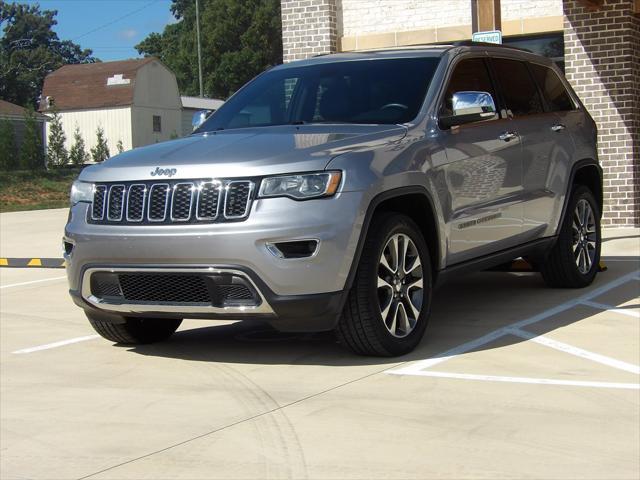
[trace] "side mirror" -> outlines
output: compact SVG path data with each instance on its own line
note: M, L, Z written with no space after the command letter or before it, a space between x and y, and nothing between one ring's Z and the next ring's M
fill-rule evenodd
M448 116L444 116L440 118L440 123L442 127L447 128L458 125L495 118L497 114L494 100L489 92L475 91L461 91L453 94L452 101L452 115Z
M195 112L192 117L192 122L191 122L193 130L197 129L207 118L212 112L211 110L202 110Z

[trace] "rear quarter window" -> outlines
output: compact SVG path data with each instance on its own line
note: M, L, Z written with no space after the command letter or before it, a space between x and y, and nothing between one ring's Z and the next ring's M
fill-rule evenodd
M563 83L555 71L547 67L536 64L530 64L534 76L543 93L551 111L557 112L560 111L569 111L575 109L575 105Z

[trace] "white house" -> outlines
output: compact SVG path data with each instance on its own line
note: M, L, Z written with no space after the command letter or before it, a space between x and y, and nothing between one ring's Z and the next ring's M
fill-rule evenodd
M66 147L71 148L74 131L78 127L88 149L95 145L97 127L102 126L112 155L116 153L116 144L121 141L125 150L161 141L183 135L182 114L182 104L175 75L156 58L149 57L142 59L72 65L66 65L48 75L45 79L40 109L44 113L49 113L55 108L60 114L66 138Z

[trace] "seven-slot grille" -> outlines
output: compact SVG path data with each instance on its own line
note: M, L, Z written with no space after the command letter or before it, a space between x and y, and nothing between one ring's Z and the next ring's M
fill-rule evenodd
M89 223L148 224L197 223L246 219L250 211L254 187L254 183L249 180L230 181L204 180L188 181L179 180L159 183L155 182L141 182L96 184L94 191L94 196L89 215Z

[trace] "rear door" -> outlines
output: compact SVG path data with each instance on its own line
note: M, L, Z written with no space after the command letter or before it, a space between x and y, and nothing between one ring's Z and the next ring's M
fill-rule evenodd
M546 110L553 113L555 120L554 125L550 128L555 132L553 136L557 152L562 155L555 161L550 161L545 188L553 194L553 203L547 201L543 208L528 208L530 218L536 218L536 211L547 212L546 216L537 215L537 221L547 221L552 228L559 223L561 213L572 163L575 159L575 149L582 149L586 151L590 150L590 145L580 145L580 142L592 137L583 133L587 123L584 112L580 110L557 73L553 68L541 64L529 63L530 68L543 96L545 102Z
M564 189L554 185L559 171L565 171L570 168L574 147L571 136L556 113L548 107L535 81L529 65L525 61L507 58L491 58L492 68L497 78L507 111L507 115L512 119L522 145L523 227L523 242L549 235L554 218L558 211L557 202Z
M447 194L443 207L448 227L447 264L451 265L517 245L522 228L522 153L518 136L513 133L514 128L513 121L497 114L493 119L464 124L443 130L440 136L446 155L446 163L434 167ZM486 92L497 100L495 85L491 79L485 57L465 57L454 65L446 85L441 103L440 117L449 116L454 93L463 91Z

